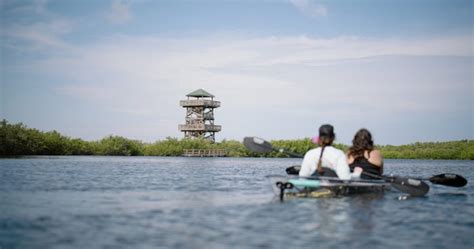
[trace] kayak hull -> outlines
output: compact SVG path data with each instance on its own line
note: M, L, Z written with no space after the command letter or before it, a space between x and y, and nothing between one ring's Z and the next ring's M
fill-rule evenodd
M331 177L321 177L303 178L275 175L266 176L270 181L274 193L282 199L285 197L300 197L313 198L334 197L364 194L370 193L371 194L377 193L378 194L382 193L390 188L390 184L383 180L340 180L339 178Z

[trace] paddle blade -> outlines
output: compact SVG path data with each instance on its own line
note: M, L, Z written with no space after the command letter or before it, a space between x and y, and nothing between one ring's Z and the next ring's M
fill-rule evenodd
M254 152L263 153L271 152L273 149L271 144L263 139L256 137L245 137L243 141L244 146L248 149Z
M395 188L402 192L407 193L412 196L424 196L429 190L430 189L428 185L424 182L420 180L408 178L398 177L394 177L391 181L391 185Z
M458 187L462 187L466 185L467 184L467 180L463 177L459 175L446 173L447 174L442 174L433 176L428 180L434 184L438 184L447 186Z

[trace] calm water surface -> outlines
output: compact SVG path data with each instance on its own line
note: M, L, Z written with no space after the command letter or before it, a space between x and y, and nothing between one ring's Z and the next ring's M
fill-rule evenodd
M474 190L471 184L474 180L474 161L386 160L386 173L424 177L446 172L461 174L471 183L460 189L434 185L426 197L399 200L400 192L391 191L382 196L359 196L325 199L295 199L281 203L274 197L270 185L265 176L271 174L283 174L286 167L301 163L300 159L214 158L104 157L36 157L20 159L0 159L0 249L29 248L251 248L464 248L474 249Z

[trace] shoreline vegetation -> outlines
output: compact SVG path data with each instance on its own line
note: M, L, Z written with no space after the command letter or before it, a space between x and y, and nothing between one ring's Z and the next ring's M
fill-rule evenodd
M39 155L87 155L120 156L182 156L184 149L221 149L226 150L229 157L289 157L284 153L274 152L263 154L254 153L245 148L241 141L231 140L225 140L213 144L203 139L180 139L168 137L164 140L160 140L153 143L145 143L141 141L128 139L123 137L110 135L98 141L85 141L81 139L67 137L56 131L43 132L33 128L29 128L21 123L11 124L3 119L0 123L0 157L9 157ZM445 142L427 142L396 146L390 145L376 145L386 159L449 159L474 160L474 140L460 140ZM303 155L306 151L315 147L307 137L306 139L284 140L274 140L270 142L276 147L285 148L296 153ZM335 147L347 151L349 146L337 143Z

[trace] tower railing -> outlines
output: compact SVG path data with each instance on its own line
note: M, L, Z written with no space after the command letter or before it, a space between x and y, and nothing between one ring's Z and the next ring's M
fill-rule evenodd
M202 124L186 124L184 125L179 125L179 127L178 127L180 131L202 131L213 132L217 132L221 131L221 125Z
M215 108L220 107L220 101L209 100L203 99L195 99L191 100L180 100L180 106L187 107L202 106L206 107L210 107Z
M190 157L222 157L227 156L227 151L223 149L185 149L183 152L183 156Z

